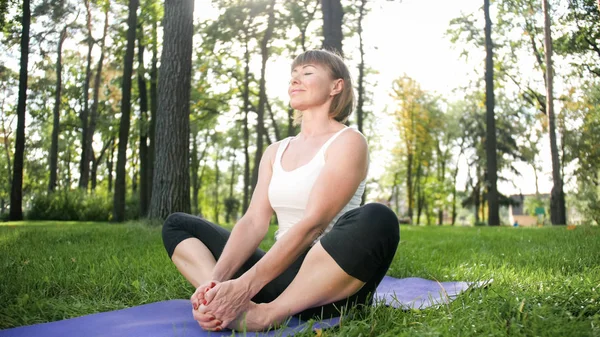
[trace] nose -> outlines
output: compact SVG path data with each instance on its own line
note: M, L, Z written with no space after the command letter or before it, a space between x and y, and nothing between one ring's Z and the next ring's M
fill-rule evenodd
M293 76L292 74L292 76L289 83L291 85L299 84L299 80L297 76Z

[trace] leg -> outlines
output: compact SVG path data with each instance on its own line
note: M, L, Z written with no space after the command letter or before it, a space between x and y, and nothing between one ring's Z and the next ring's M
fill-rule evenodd
M281 295L274 302L258 305L259 308L269 313L273 322L280 322L290 316L298 313L308 308L316 307L346 299L358 292L366 283L346 273L325 250L320 243L316 243L311 249L307 255L296 277Z
M176 247L171 259L181 274L196 288L211 278L212 271L216 263L216 260L208 248L197 238L188 238L179 243Z

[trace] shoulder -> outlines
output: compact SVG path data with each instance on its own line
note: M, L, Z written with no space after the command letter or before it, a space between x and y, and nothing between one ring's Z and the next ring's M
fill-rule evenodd
M368 144L366 139L362 133L356 129L352 127L348 127L348 129L341 133L333 142L330 147L330 149L333 149L335 153L345 152L349 151L353 152L366 153L368 150Z
M279 148L281 144L289 138L289 137L271 144L266 149L263 154L263 160L268 160L272 165L273 163L276 155Z

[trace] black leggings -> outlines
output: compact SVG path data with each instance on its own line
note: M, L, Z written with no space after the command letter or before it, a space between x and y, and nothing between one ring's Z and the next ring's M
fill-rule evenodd
M318 307L308 309L298 314L303 320L315 317L324 318L339 316L341 310L349 305L371 304L372 296L388 269L394 257L399 241L399 228L398 219L394 212L384 205L377 203L371 203L347 212L340 217L331 230L321 238L320 243L325 250L346 273L366 283L358 292L346 299ZM230 235L229 231L202 218L182 213L174 213L168 217L164 224L162 233L164 245L171 258L176 246L182 241L189 238L198 238L210 251L214 257L218 260ZM280 275L265 286L252 300L257 303L268 303L277 298L290 284L298 272L308 251L308 249ZM257 249L235 274L232 278L237 278L247 271L265 255L264 251Z

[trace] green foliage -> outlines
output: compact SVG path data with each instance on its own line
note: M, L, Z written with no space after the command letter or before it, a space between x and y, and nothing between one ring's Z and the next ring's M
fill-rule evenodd
M38 193L32 198L29 209L27 213L27 219L32 220L49 220L72 221L111 221L113 200L112 195L104 192L92 193L87 194L77 188L76 190L60 191L52 193ZM139 197L135 195L127 198L126 203L126 219L130 220L139 218Z
M80 190L71 190L69 191L59 191L52 193L41 193L36 195L32 198L31 205L27 214L27 218L31 220L52 220L75 221L108 221L111 213L112 205L112 200L107 194L86 194Z
M402 240L388 274L395 277L420 277L442 281L459 280L475 281L494 279L489 288L469 290L449 304L433 309L404 311L382 306L373 307L343 322L340 327L322 331L322 336L512 336L598 336L600 323L600 299L597 289L600 279L600 258L597 253L600 249L600 228L580 226L570 232L563 228L494 228L486 227L466 228L401 226ZM160 238L160 227L150 227L135 223L120 226L92 223L25 222L3 224L0 228L0 265L4 266L0 278L0 303L0 329L58 320L177 298L187 299L194 290L179 273L166 254ZM276 228L272 227L260 247L268 250L273 244L273 233ZM297 333L300 337L314 337L314 332Z

